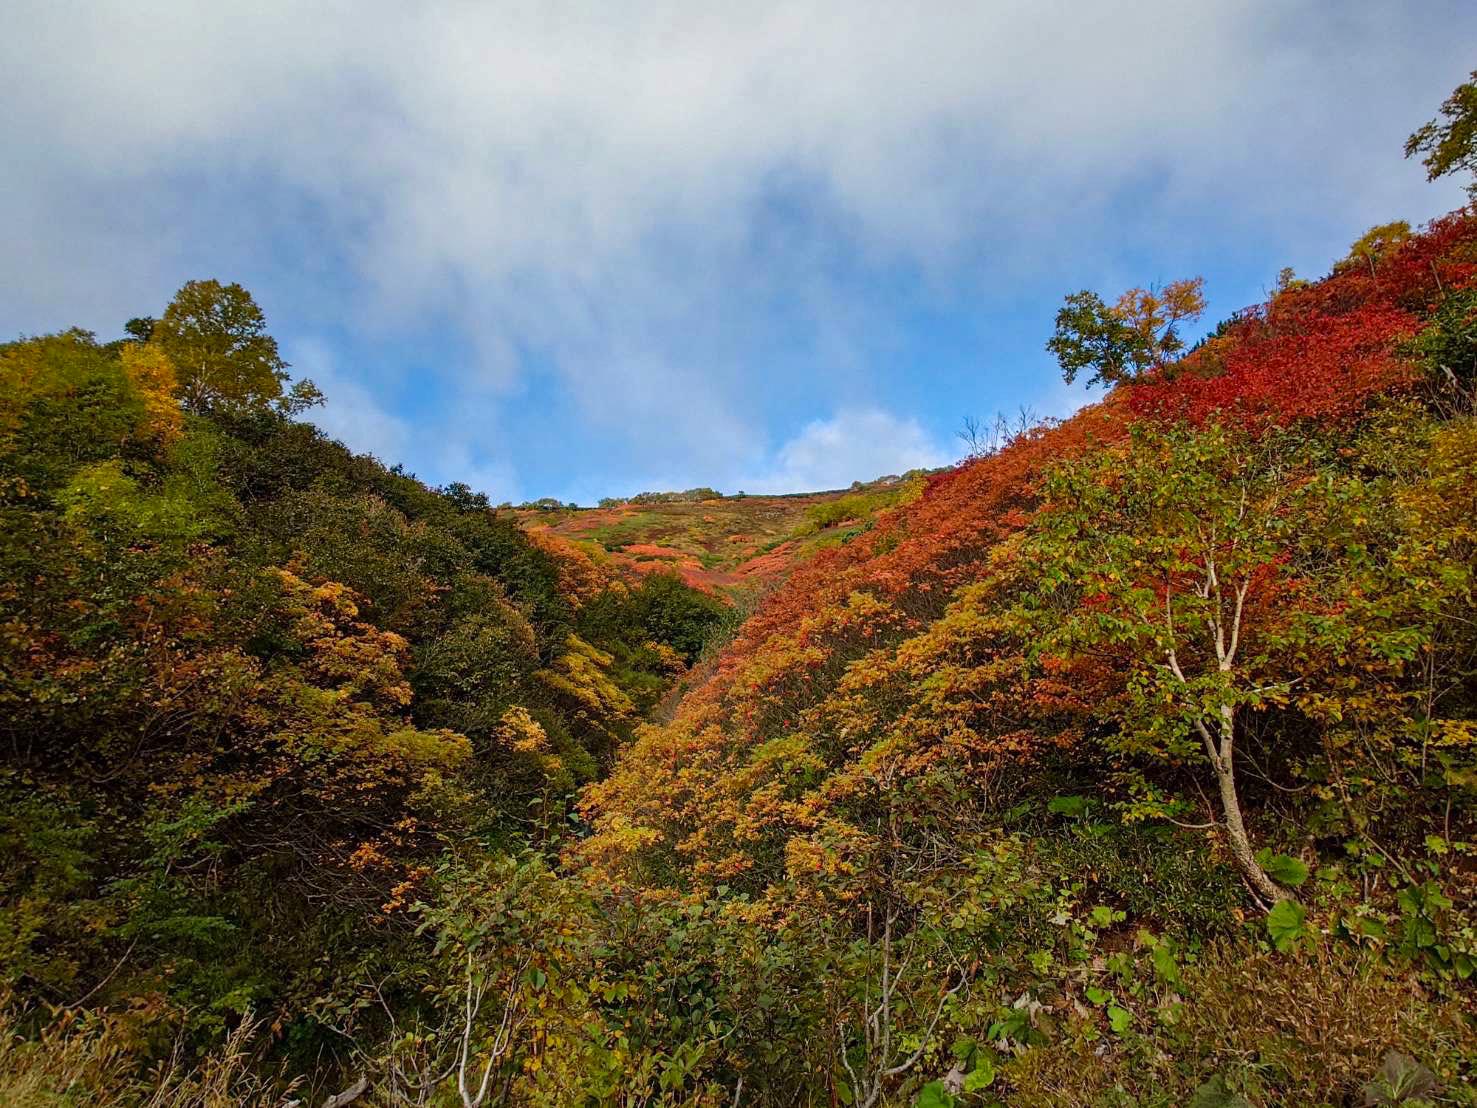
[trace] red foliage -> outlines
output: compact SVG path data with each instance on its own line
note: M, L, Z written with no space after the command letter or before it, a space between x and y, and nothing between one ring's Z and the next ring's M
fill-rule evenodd
M978 579L992 547L1025 525L1035 507L1035 486L1045 467L1124 435L1134 418L1205 420L1214 416L1282 424L1303 420L1344 420L1361 411L1373 397L1412 384L1415 370L1397 355L1398 342L1414 333L1441 293L1477 282L1477 218L1460 211L1435 222L1370 271L1360 265L1342 266L1325 280L1279 294L1270 304L1246 311L1226 333L1157 378L1127 387L1055 426L1030 433L993 455L932 476L919 500L882 516L872 531L841 548L823 553L801 568L765 603L722 657L712 681L688 700L723 707L751 740L764 736L766 725L794 716L824 695L850 659L915 632L938 617L959 585ZM857 632L835 618L853 593L870 594L896 610L891 622ZM817 676L801 681L801 669Z
M842 768L868 717L867 696L892 697L888 711L907 724L907 753L882 728L872 737L907 758L931 758L933 748L969 749L974 717L994 711L1005 722L1031 717L1030 726L1059 742L1073 742L1072 709L1115 695L1116 671L1089 665L1040 675L1022 692L998 674L988 648L993 632L962 617L962 634L973 645L945 669L928 671L926 692L897 648L932 631L931 650L948 639L946 609L964 586L985 580L993 559L1012 558L1011 538L1027 526L1037 506L1039 481L1051 466L1122 439L1137 419L1205 421L1218 416L1251 426L1349 420L1376 397L1414 384L1417 370L1398 353L1443 293L1477 282L1477 216L1461 212L1437 221L1370 270L1360 264L1342 266L1321 282L1285 291L1263 307L1252 309L1194 353L1146 381L1124 387L1065 421L1024 434L1001 451L929 478L919 499L879 516L873 529L801 566L772 594L721 656L707 683L686 697L674 723L649 730L626 758L627 783L620 772L591 794L586 810L612 835L645 810L631 797L682 796L692 780L711 782L723 804L710 795L642 817L694 857L760 817L747 808L773 783L747 761L753 752L798 731L836 743L830 781L814 794L828 803L867 768ZM1028 733L992 727L992 743ZM827 720L840 712L849 724L831 733ZM1297 603L1295 587L1274 602ZM988 621L989 603L981 600L977 619ZM731 805L732 816L719 819L716 806Z
M1213 416L1232 416L1238 419L1284 424L1304 419L1337 420L1359 413L1372 397L1412 383L1417 371L1394 354L1395 344L1420 329L1417 317L1389 304L1368 303L1342 315L1319 314L1298 318L1296 328L1284 331L1270 325L1246 330L1260 333L1245 338L1224 355L1224 370L1214 376L1202 376L1191 371L1164 375L1130 388L1128 404L1136 416L1201 423Z
M1136 416L1159 419L1186 419L1197 424L1215 415L1282 424L1303 420L1341 420L1359 413L1373 397L1413 383L1417 371L1398 357L1397 344L1421 328L1420 316L1430 311L1442 294L1477 282L1477 219L1462 210L1434 222L1371 270L1358 263L1342 265L1325 280L1281 293L1267 305L1243 312L1227 333L1156 377L1128 388L1128 404Z

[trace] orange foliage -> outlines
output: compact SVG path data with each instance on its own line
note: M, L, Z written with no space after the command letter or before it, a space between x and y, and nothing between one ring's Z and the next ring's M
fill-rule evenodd
M578 607L600 595L614 580L613 575L576 544L544 528L528 527L524 530L530 542L550 556L558 567L559 591Z
M1031 578L1015 541L1037 510L1039 481L1049 467L1123 439L1136 418L1203 420L1225 414L1250 425L1343 420L1362 411L1373 397L1411 385L1417 372L1398 352L1440 292L1477 281L1477 219L1460 213L1437 222L1370 270L1341 270L1318 284L1290 287L1173 366L1113 393L1067 420L1020 435L1002 450L929 478L919 499L882 514L871 530L799 567L746 624L670 724L643 727L608 779L588 789L582 806L596 833L573 852L607 879L631 878L649 885L720 882L763 888L777 881L859 866L869 836L866 798L906 780L913 788L952 778L986 791L997 768L1053 745L1073 743L1094 706L1122 692L1123 670L1103 661L1047 661L1026 678L1020 630L1009 624L1010 597Z

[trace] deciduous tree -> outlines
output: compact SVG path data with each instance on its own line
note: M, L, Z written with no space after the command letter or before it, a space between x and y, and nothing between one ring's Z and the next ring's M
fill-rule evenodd
M1122 294L1111 308L1095 293L1085 290L1069 295L1056 317L1055 331L1046 348L1057 357L1066 381L1072 383L1080 372L1091 368L1090 384L1101 383L1110 386L1134 379L1174 357L1185 348L1179 333L1179 325L1197 319L1204 310L1203 277L1176 280L1160 289L1132 289Z
M1438 117L1421 126L1407 139L1404 150L1407 158L1420 154L1425 155L1422 161L1430 181L1460 171L1477 174L1477 70L1473 70L1470 80L1458 86L1441 106ZM1477 175L1467 184L1468 196L1477 202Z
M1127 691L1117 711L1119 729L1109 743L1121 753L1171 761L1192 757L1198 746L1212 768L1228 845L1239 868L1257 894L1273 902L1287 895L1263 870L1245 824L1237 789L1236 746L1245 714L1287 695L1291 679L1280 655L1296 653L1295 630L1277 618L1278 605L1287 603L1293 583L1288 560L1302 460L1288 436L1271 435L1260 440L1214 425L1202 431L1137 429L1124 447L1057 470L1047 482L1047 499L1023 555L1036 561L1042 586L1026 605L1043 633L1037 656L1099 656L1127 669Z
M178 292L151 333L169 355L178 374L183 404L194 411L206 411L215 408L251 408L264 406L282 396L287 364L279 355L276 340L267 332L264 314L246 289L236 283L224 285L214 279L187 282Z

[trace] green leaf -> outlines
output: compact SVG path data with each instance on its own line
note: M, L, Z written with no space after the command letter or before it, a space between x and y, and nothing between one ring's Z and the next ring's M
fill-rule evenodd
M922 1087L916 1101L916 1108L955 1108L958 1102L954 1096L949 1093L942 1081L931 1081Z
M962 1091L969 1093L980 1091L993 1083L996 1075L995 1069L992 1059L981 1059L975 1068L962 1079Z
M1250 1103L1243 1095L1229 1091L1223 1076L1217 1075L1199 1086L1193 1098L1189 1103L1188 1108L1252 1108Z
M1388 939L1388 929L1382 921L1368 917L1355 917L1349 921L1350 930L1357 934L1380 940Z
M1172 985L1178 985L1181 979L1179 966L1172 945L1167 941L1163 941L1153 947L1151 956L1156 973L1164 980Z
M1267 917L1267 925L1269 933L1277 949L1282 952L1289 952L1309 935L1305 925L1306 909L1295 901L1283 899L1276 904Z
M1092 802L1088 797L1073 795L1059 795L1053 797L1048 803L1047 808L1050 813L1063 815L1073 818L1079 817L1085 814Z
M1438 1083L1433 1073L1414 1059L1397 1051L1391 1050L1386 1053L1379 1074L1363 1088L1363 1103L1370 1105L1385 1105L1428 1104L1427 1096L1438 1091Z
M1301 860L1285 855L1272 853L1269 848L1264 848L1256 854L1257 860L1269 877L1280 884L1289 887L1297 887L1305 882L1309 874L1309 868Z
M1133 1020L1133 1014L1128 1010L1113 1004L1108 1009L1108 1018L1110 1027L1115 1034L1125 1034Z
M1093 986L1089 986L1085 991L1088 1000L1094 1005L1101 1006L1107 1003L1111 998L1111 993L1106 990Z

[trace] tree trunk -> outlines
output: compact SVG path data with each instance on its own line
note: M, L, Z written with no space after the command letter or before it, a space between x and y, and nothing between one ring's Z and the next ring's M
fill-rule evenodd
M1244 825L1235 782L1233 758L1233 715L1230 708L1222 708L1222 736L1218 748L1210 748L1211 759L1216 775L1229 844L1235 861L1254 891L1272 903L1288 897L1288 892L1271 879L1257 861Z

